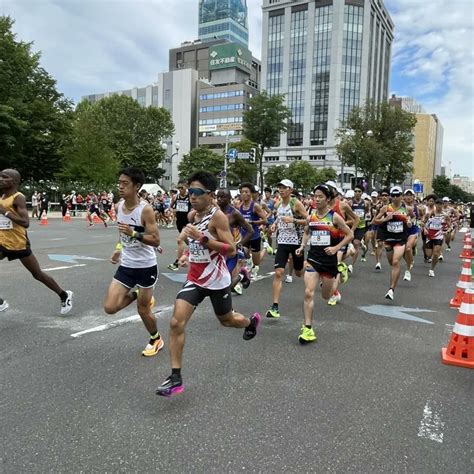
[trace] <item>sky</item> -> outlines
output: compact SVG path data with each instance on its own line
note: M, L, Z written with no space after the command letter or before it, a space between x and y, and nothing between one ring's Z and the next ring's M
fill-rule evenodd
M198 0L0 0L0 14L10 15L16 21L14 29L19 40L34 41L34 50L42 52L42 65L57 81L59 90L77 103L83 95L147 85L156 82L158 73L168 71L168 49L179 46L183 41L197 39L198 17ZM474 46L474 0L384 0L395 25L395 39L393 43L390 94L414 97L428 113L436 113L444 128L443 163L451 168L451 172L474 178ZM247 0L249 11L250 48L256 57L261 57L261 0Z

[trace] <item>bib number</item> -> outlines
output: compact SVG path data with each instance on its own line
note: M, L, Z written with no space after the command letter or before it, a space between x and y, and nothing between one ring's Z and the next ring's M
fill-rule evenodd
M207 263L211 262L209 250L204 247L198 242L193 241L189 243L189 261L193 263Z
M120 234L120 239L123 247L127 248L128 249L135 249L140 248L140 242L130 236L126 234Z
M312 231L310 241L310 245L313 246L323 246L327 247L330 246L330 231L320 230L318 231Z
M403 222L399 221L393 221L387 223L387 228L388 232L395 233L402 233L403 231Z
M360 219L364 218L365 214L365 210L363 209L355 209L354 212Z
M13 222L7 217L6 217L2 214L0 214L0 231L3 230L9 230L13 228Z
M188 204L185 202L177 202L176 209L177 212L188 212Z

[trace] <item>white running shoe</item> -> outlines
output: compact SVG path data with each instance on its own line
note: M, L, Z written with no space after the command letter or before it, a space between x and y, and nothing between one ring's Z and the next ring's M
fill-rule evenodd
M385 298L388 299L393 300L394 298L394 292L392 288L390 288L385 295Z
M442 262L444 259L443 255L441 254L438 259L438 261ZM431 259L429 261L431 264Z
M74 295L72 291L66 291L67 295L68 295L66 299L67 300L61 301L61 308L60 312L63 316L64 315L70 312L72 308L73 304L72 302L73 298Z
M286 283L292 283L293 281L292 275L286 275L285 282Z
M404 276L403 280L406 281L411 281L411 275L410 271L406 270Z
M254 265L251 269L251 274L253 279L255 279L257 277L259 269L259 267L258 265Z
M347 268L350 274L354 273L353 272L353 265L351 264L347 266Z
M430 269L428 273L428 276L431 277L435 277L435 273L434 271Z
M238 295L242 295L243 291L243 288L241 283L237 283L234 288L233 291Z
M380 271L382 267L381 266L380 262L378 262L375 266L375 270Z
M3 302L0 306L0 312L7 310L9 307L9 305L7 301L3 300Z

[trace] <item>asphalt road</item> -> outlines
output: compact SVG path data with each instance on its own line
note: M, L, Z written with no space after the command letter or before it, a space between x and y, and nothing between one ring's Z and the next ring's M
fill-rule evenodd
M197 309L188 327L183 372L186 392L169 400L155 396L155 388L170 373L167 347L154 359L139 356L148 338L141 321L122 321L136 314L133 306L112 317L104 314L101 303L115 269L108 261L117 236L115 227L86 229L84 220L68 224L52 218L46 228L33 221L30 236L36 256L64 288L75 291L74 309L68 316L59 316L59 302L55 295L31 278L18 262L0 262L0 294L10 302L10 310L0 314L0 472L238 472L458 472L474 472L474 371L440 364L440 348L447 344L457 312L448 308L460 271L460 235L433 280L427 277L428 269L418 255L411 283L401 282L393 303L383 299L389 283L388 266L385 262L381 273L373 272L373 262L359 263L349 283L342 288L343 301L335 307L324 305L318 293L315 308L318 342L300 347L297 338L302 321L303 282L297 279L283 287L280 320L264 320L257 338L243 342L242 331L220 327L207 301ZM271 275L252 284L243 296L234 299L234 307L242 313L265 312L271 303ZM172 304L181 284L162 275L156 290L158 323L166 343ZM159 259L162 273L174 258L175 230L161 230L164 252ZM406 310L401 316L414 316L424 321L393 318L395 306L427 311ZM77 259L75 263L53 260L48 255L73 255L97 259ZM260 269L263 276L272 271L272 260L267 257ZM369 311L386 315L371 314L358 308L370 306Z

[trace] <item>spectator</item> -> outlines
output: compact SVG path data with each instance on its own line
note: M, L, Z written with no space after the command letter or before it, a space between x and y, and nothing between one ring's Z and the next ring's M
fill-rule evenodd
M40 194L35 190L33 195L32 196L31 200L32 202L32 218L38 217L39 208Z
M43 192L41 196L40 207L40 211L39 213L38 220L40 219L44 211L46 215L47 214L49 209L49 198L46 192Z

